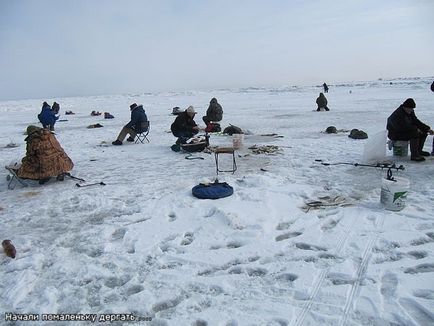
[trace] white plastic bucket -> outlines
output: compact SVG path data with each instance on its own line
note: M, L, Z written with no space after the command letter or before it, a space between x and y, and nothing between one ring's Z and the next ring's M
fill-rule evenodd
M394 141L393 144L393 155L396 156L401 156L405 157L408 156L408 141Z
M381 191L380 202L384 205L385 209L395 211L400 211L405 207L407 195L410 186L410 182L408 179L400 177L394 177L395 181L391 180L387 180L386 178L382 178Z
M243 146L244 134L233 134L232 136L233 148L235 149L239 149Z

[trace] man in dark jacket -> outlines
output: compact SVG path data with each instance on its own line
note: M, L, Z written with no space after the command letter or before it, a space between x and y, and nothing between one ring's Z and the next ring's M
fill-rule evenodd
M171 126L171 130L174 136L178 137L177 144L184 144L190 138L197 134L200 129L194 120L194 117L196 113L193 106L189 106L185 111L180 113L172 124Z
M40 113L38 116L38 118L44 128L46 128L52 131L54 130L54 125L56 121L58 118L55 114L55 113L47 102L43 102L42 108Z
M206 112L206 116L203 117L203 120L207 126L212 122L218 122L222 120L223 112L223 110L220 104L218 103L216 98L212 98L210 102L209 106Z
M327 106L328 102L326 98L323 93L320 93L318 98L316 99L317 109L316 111L322 111L323 108L325 111L329 111L329 108Z
M410 141L411 160L419 162L425 160L424 156L430 156L430 153L422 150L428 133L432 134L434 133L429 126L421 122L416 116L414 112L416 105L412 98L408 98L404 103L397 108L388 118L387 123L388 137L393 141Z
M125 125L118 136L116 140L111 143L114 145L121 145L127 134L130 134L130 137L126 141L133 142L137 134L147 130L149 123L145 112L142 105L138 105L134 103L130 106L131 114L131 118L130 122Z

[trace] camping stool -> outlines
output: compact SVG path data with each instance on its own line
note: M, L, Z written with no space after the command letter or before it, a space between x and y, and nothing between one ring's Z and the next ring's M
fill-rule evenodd
M408 141L393 141L393 155L396 156L401 156L405 157L408 156Z
M233 174L237 169L237 167L235 157L235 149L232 147L218 147L214 149L215 160L216 164L216 168L217 176L219 172L230 172ZM230 170L223 170L219 169L219 154L232 154L232 169Z
M150 142L148 138L147 137L149 133L150 129L150 124L149 120L148 120L145 125L146 126L141 126L144 127L140 133L137 133L136 140L135 138L135 143L138 143L139 141L143 144L145 139L148 143Z

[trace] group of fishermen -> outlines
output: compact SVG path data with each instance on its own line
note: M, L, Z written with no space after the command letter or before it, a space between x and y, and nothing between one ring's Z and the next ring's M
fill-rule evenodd
M41 112L38 116L43 128L31 124L26 131L26 154L16 172L18 177L24 179L38 180L40 184L47 182L51 177L55 177L59 180L63 181L65 175L72 170L74 165L72 161L63 149L53 134L55 122L59 119L58 115L60 108L59 104L55 102L51 106L45 101L42 106ZM215 123L222 120L223 114L223 110L216 98L212 98L206 114L203 118L207 128L200 128L194 120L196 112L191 105L184 111L179 113L171 127L173 135L178 138L178 143L184 143L201 130L210 131L210 127ZM131 117L130 121L122 128L116 140L111 143L114 145L121 145L126 136L129 135L126 141L133 142L136 136L149 128L149 122L143 106L135 103L130 105Z
M51 107L44 101L41 112L38 116L43 128L31 125L27 129L26 146L26 154L16 172L18 177L25 179L39 180L42 185L52 177L57 177L58 180L63 180L64 175L74 167L73 163L58 142L52 132L55 124L60 107L55 101ZM412 98L408 98L388 117L387 122L388 138L393 141L406 141L410 143L411 160L417 162L424 162L426 156L430 156L429 152L423 150L424 144L428 134L433 135L434 131L429 126L418 119L415 114L416 103ZM206 113L203 118L206 128L200 128L194 120L196 112L193 106L189 106L185 111L180 111L171 126L171 132L177 139L176 144L183 144L201 130L208 132L214 131L213 129L223 117L223 110L216 98L212 98ZM121 145L125 137L129 134L127 141L133 142L138 134L149 128L149 122L143 106L134 103L130 105L131 119L121 130L116 140L111 143L115 145ZM434 93L434 81L430 88ZM327 107L326 99L323 107Z

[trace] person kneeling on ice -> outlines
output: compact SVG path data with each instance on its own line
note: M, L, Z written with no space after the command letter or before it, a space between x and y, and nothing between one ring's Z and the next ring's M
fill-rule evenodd
M43 127L53 131L54 129L55 122L58 120L58 116L56 116L56 113L50 106L47 102L43 102L42 108L40 113L38 116L38 118Z
M324 111L329 111L329 108L327 106L328 102L326 98L323 93L320 93L318 98L316 99L317 109L316 111L321 111L326 110Z
M119 134L116 140L111 143L114 145L121 145L127 134L131 135L126 141L133 142L137 134L145 131L148 126L148 119L144 109L142 105L138 105L134 103L130 105L131 114L131 118L130 122L125 125Z
M171 126L171 130L174 136L179 138L178 139L175 144L186 144L187 140L197 134L201 129L194 120L194 117L197 112L195 110L193 106L189 106L185 111L180 113L172 124Z
M216 98L212 98L210 102L209 106L206 112L206 116L202 118L206 125L206 127L205 131L208 132L220 131L220 125L216 123L221 121L223 116L223 110L220 104L218 103Z
M72 161L65 152L51 131L33 125L27 126L27 136L25 140L27 144L25 157L22 159L22 163L16 173L18 177L25 179L38 180L41 185L46 182L52 177L57 177L57 179L62 181L64 177L64 174L72 170L74 165Z
M427 125L421 122L416 116L414 112L416 105L415 101L411 98L408 98L388 117L387 122L388 138L393 141L410 141L411 160L419 162L425 160L424 156L430 156L429 152L423 151L423 147L428 134L434 134L434 131Z

